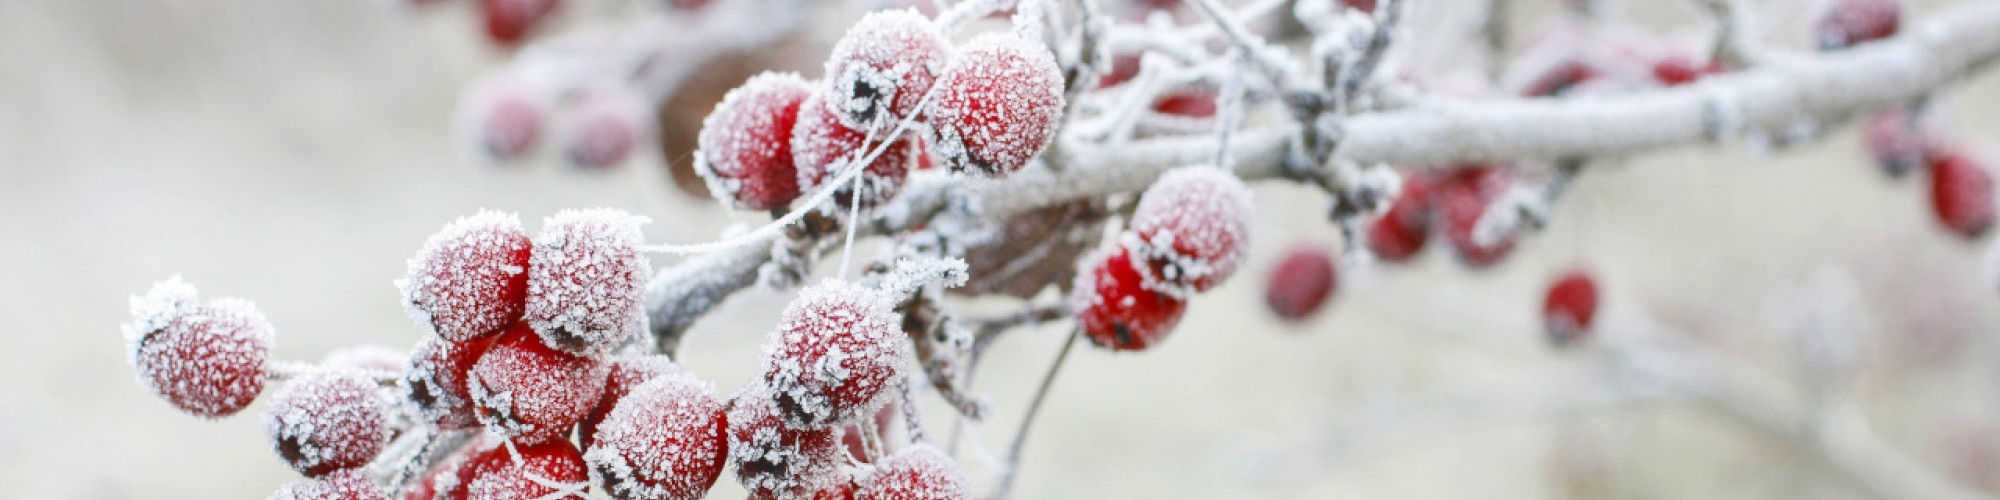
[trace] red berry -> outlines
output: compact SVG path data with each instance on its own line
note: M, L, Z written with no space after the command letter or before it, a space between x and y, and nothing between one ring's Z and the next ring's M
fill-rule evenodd
M880 142L869 143L864 134L839 123L832 112L820 104L821 98L817 92L803 104L791 136L791 147L801 193L815 192L855 162L862 160L875 149L884 147ZM864 208L878 206L898 194L910 168L914 146L911 141L901 140L885 148L866 168L860 179L862 196L858 199ZM834 199L842 209L837 213L846 214L844 208L855 201L851 181L837 186Z
M885 136L895 129L898 121L916 116L920 111L917 106L943 71L950 56L950 43L926 17L912 9L871 12L863 17L845 33L832 49L825 66L824 101L819 104L827 114L850 129Z
M1433 180L1430 174L1420 171L1403 171L1402 176L1401 191L1389 209L1368 225L1366 245L1376 257L1387 262L1406 262L1426 245L1432 223L1433 211L1432 202Z
M571 115L572 123L564 139L566 158L579 167L598 168L609 167L622 162L642 139L652 133L648 105L642 98L629 92L599 90L585 93Z
M134 319L123 327L128 355L141 385L183 411L203 418L218 418L234 414L248 406L261 392L274 335L272 326L250 302L226 298L199 305L195 288L174 277L155 285L144 297L132 297L130 306Z
M1141 68L1141 56L1135 52L1118 53L1112 57L1111 66L1107 72L1101 76L1097 85L1098 88L1110 88L1126 82L1136 77Z
M536 240L528 268L528 295L524 317L546 344L572 354L600 356L624 343L640 325L643 308L643 288L651 272L648 257L638 248L644 243L640 227L648 219L612 209L566 210L544 220L544 229Z
M360 469L344 469L316 478L293 481L282 486L270 496L270 500L387 500L389 496Z
M469 463L473 468L470 479L466 485L467 499L510 500L573 499L588 499L588 475L583 457L569 441L557 439L533 444L522 443L504 444L480 453Z
M1321 246L1306 245L1295 248L1286 255L1274 269L1265 292L1266 303L1277 316L1287 321L1300 321L1318 311L1333 294L1337 286L1337 269L1331 257L1332 250Z
M1900 177L1910 171L1924 165L1926 155L1932 147L1929 137L1928 123L1919 120L1913 124L1907 109L1891 108L1877 113L1868 120L1864 132L1865 144L1873 158L1882 169L1893 177Z
M791 136L801 105L813 92L814 86L795 74L766 72L752 77L741 86L729 92L704 121L697 139L696 168L717 197L736 206L751 210L771 210L787 205L800 194L791 146Z
M1584 62L1571 60L1563 62L1549 68L1529 83L1521 94L1530 97L1561 97L1579 85L1599 77L1599 71Z
M1932 208L1939 221L1950 231L1968 239L1983 236L1993 225L1995 220L1994 181L1990 168L1980 159L1963 150L1944 149L1932 153L1930 163Z
M1088 271L1079 273L1069 303L1076 312L1080 329L1098 346L1114 350L1142 350L1156 343L1172 330L1185 311L1186 303L1183 299L1145 287L1140 273L1133 265L1126 248L1112 243L1087 260L1093 263Z
M784 310L780 323L765 345L763 382L771 389L787 423L802 428L822 428L869 414L886 399L888 385L896 380L911 348L901 328L901 316L894 312L895 299L882 292L837 280L804 289Z
M1689 84L1705 76L1722 72L1723 68L1716 62L1700 63L1683 54L1673 54L1655 61L1652 66L1652 72L1655 79L1663 85L1671 87Z
M479 360L472 368L469 387L478 419L491 433L512 438L521 443L540 442L565 436L599 400L602 393L607 370L601 362L552 349L544 343L523 323L505 333Z
M1444 226L1444 233L1462 262L1474 267L1483 267L1496 263L1514 249L1514 235L1500 235L1497 240L1483 244L1475 237L1479 221L1493 204L1509 187L1512 181L1507 171L1491 166L1457 167L1439 180L1436 189L1436 201Z
M404 372L403 388L405 392L404 400L410 412L421 420L445 429L468 428L479 424L473 412L469 386L470 370L493 342L489 339L460 343L455 343L428 336L419 343L410 356L408 366Z
M482 447L478 439L472 444L440 460L406 496L403 500L464 500L468 498L467 490L476 473L483 468L490 470L499 467L498 460L512 460L505 447Z
M956 500L969 498L969 486L964 474L950 458L929 445L920 443L908 447L885 459L863 485L857 497L882 500Z
M598 402L579 424L578 434L580 446L587 451L592 445L598 425L632 389L655 378L681 372L680 368L668 356L655 354L630 354L616 357L611 362L603 393Z
M1184 298L1189 291L1206 291L1226 280L1239 264L1249 243L1254 208L1248 188L1234 175L1222 169L1197 166L1172 170L1160 178L1142 195L1130 224L1133 237L1126 242L1135 257L1145 260L1139 270L1148 288Z
M527 34L545 19L557 7L557 0L480 0L479 4L485 23L486 32L491 41L504 46L517 45L525 39Z
M460 127L479 151L491 158L503 160L515 159L526 155L539 139L547 112L547 106L542 95L511 75L498 75L481 80L466 92L460 104Z
M1563 275L1548 289L1543 306L1545 328L1552 343L1559 347L1574 344L1589 335L1598 301L1598 293L1595 280L1590 273L1580 270L1573 270Z
M603 487L612 497L624 500L699 499L711 488L721 472L728 450L723 406L716 398L712 386L684 372L656 378L635 388L620 401L598 429L595 441L585 457L592 480Z
M832 428L804 429L785 423L780 409L769 389L759 383L754 383L738 393L728 411L729 464L735 469L737 479L750 494L751 498L794 498L824 486L842 462Z
M1862 43L1886 38L1896 35L1899 28L1902 6L1900 0L1833 0L1815 25L1815 34L1821 50L1841 49Z
M404 308L414 323L449 341L462 342L492 337L521 319L528 292L528 275L531 241L515 215L501 212L482 211L475 215L458 219L431 236L409 263L406 277L396 283L402 292Z
M363 466L379 453L389 437L387 417L375 393L376 385L361 373L349 371L320 371L305 375L280 389L262 415L263 424L277 454L296 470L309 477L316 477L335 470Z
M1162 114L1194 118L1206 118L1213 117L1218 109L1217 95L1215 89L1203 88L1195 88L1165 92L1153 104L1154 111Z
M1063 78L1051 52L1040 43L1012 34L985 34L967 43L948 69L929 112L936 150L954 172L970 171L984 177L1003 177L1023 167L1052 141L1064 107Z
M845 475L819 490L812 493L810 500L856 500L860 485L850 474L841 474Z

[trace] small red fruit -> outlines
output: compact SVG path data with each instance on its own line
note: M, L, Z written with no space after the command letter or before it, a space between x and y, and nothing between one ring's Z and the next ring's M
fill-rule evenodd
M261 392L275 330L251 302L226 298L199 305L195 288L174 277L155 285L145 296L130 299L133 320L123 326L129 362L133 365L141 385L183 411L203 418L219 418L237 413L249 405Z
M1980 159L1963 150L1947 148L1932 152L1930 162L1932 208L1937 218L1947 229L1960 236L1970 239L1982 236L1993 226L1995 220L1994 181L1990 168Z
M717 401L712 386L685 372L658 377L635 388L619 402L597 430L595 441L584 457L589 466L590 477L613 497L624 500L689 500L701 498L711 488L721 472L729 447L724 433L727 427L722 403Z
M543 231L535 241L528 267L528 294L524 317L546 344L572 354L600 356L623 344L639 326L643 312L643 288L651 271L648 257L638 248L644 243L640 228L648 219L612 209L567 210L545 219Z
M1112 350L1140 350L1148 348L1170 333L1185 311L1186 303L1182 298L1147 288L1129 256L1127 248L1113 243L1085 260L1091 264L1087 272L1079 273L1068 303L1076 312L1079 326L1095 345Z
M587 499L589 485L585 462L575 447L569 441L557 439L533 444L519 443L503 444L481 452L467 464L474 468L465 489L468 499L517 500L566 499Z
M469 386L470 370L493 342L489 339L460 343L455 343L428 336L419 343L410 356L408 366L405 370L403 384L405 405L413 415L442 429L460 429L476 426L478 422L473 411Z
M496 211L482 211L475 215L458 219L431 236L409 263L406 277L396 283L402 292L404 309L414 323L451 342L465 342L493 337L520 319L527 296L531 240L515 215Z
M1902 5L1900 0L1833 0L1815 26L1815 34L1821 50L1841 49L1862 43L1886 38L1896 35L1899 28Z
M1598 292L1594 277L1586 271L1574 270L1563 275L1551 285L1546 294L1543 306L1543 314L1546 331L1551 342L1558 347L1571 345L1584 339L1589 335L1598 304Z
M886 388L898 378L911 348L901 328L901 317L893 311L895 300L883 292L845 282L832 281L806 288L785 308L780 324L765 344L763 383L770 388L786 422L800 428L822 428L869 414L886 399Z
M1914 123L1907 109L1900 108L1890 108L1877 113L1866 122L1864 141L1871 156L1884 171L1894 177L1900 177L1912 170L1924 166L1926 154L1932 149L1928 124L1920 118Z
M262 420L275 452L294 469L309 477L317 477L335 470L363 466L379 453L389 437L387 416L375 394L375 384L359 372L345 371L320 371L305 375L281 387L263 413Z
M1064 107L1062 74L1047 46L1007 32L977 36L966 44L946 72L928 115L935 136L931 142L951 170L999 179L1023 167L1052 141Z
M514 46L522 42L529 32L542 22L557 6L558 0L479 0L479 7L484 18L486 33L494 43L504 46Z
M1439 181L1436 187L1436 202L1442 218L1445 236L1462 262L1473 267L1490 266L1512 252L1515 243L1513 234L1500 235L1495 241L1482 243L1475 237L1479 221L1498 198L1504 194L1512 181L1509 174L1500 168L1489 166L1457 167Z
M1291 250L1273 270L1265 292L1266 303L1277 316L1288 321L1301 321L1319 310L1333 294L1337 286L1337 269L1331 257L1332 250L1318 245L1302 245Z
M850 129L882 136L890 134L900 120L921 114L917 106L943 72L950 55L950 43L932 22L913 9L871 12L863 17L847 31L831 50L825 68L825 100L819 104L826 113Z
M591 358L577 356L548 347L524 323L503 334L472 368L469 387L478 420L493 434L509 437L520 443L533 443L559 439L567 434L601 398L607 370L602 363Z
M813 193L877 148L884 148L860 176L860 202L863 208L872 208L886 202L898 193L911 167L911 156L915 149L911 140L899 140L885 147L880 140L870 143L865 135L840 123L832 112L820 104L822 98L816 93L803 104L791 136L794 165L799 177L797 181L802 193ZM845 208L856 201L851 181L837 185L834 200L841 209L837 213L846 214Z
M822 487L842 463L832 428L807 429L785 424L781 411L770 390L759 383L754 382L735 396L728 412L728 462L735 469L737 479L753 498L793 498Z
M389 496L360 469L343 469L320 477L293 481L282 486L270 496L270 500L387 500Z
M908 447L885 459L863 485L857 497L884 500L961 500L969 497L969 486L964 474L951 459L928 444L919 443Z
M1692 83L1707 75L1720 73L1724 70L1720 64L1713 62L1699 63L1692 58L1682 54L1672 54L1655 61L1652 66L1652 72L1655 79L1663 85L1670 87Z
M800 194L791 144L791 136L802 104L816 87L796 74L767 72L752 77L741 86L729 92L705 119L697 139L699 149L695 155L697 172L705 179L712 193L729 204L751 210L771 210L787 205Z
M1368 225L1366 245L1376 257L1387 262L1403 262L1411 258L1426 245L1432 224L1433 212L1433 177L1428 172L1407 170L1401 173L1402 180L1400 193L1389 209Z
M547 107L544 97L514 76L502 74L480 80L467 90L460 104L460 129L470 139L471 145L490 158L501 160L511 160L526 156L539 140L547 114Z
M563 140L566 156L570 162L580 167L593 168L605 168L621 163L644 137L652 135L649 103L633 93L613 90L597 90L583 94L570 117L571 123Z
M615 357L611 362L603 393L596 405L579 424L578 435L581 448L587 450L591 447L598 426L617 404L635 388L655 378L681 372L681 368L665 355L653 354L629 354Z
M1163 93L1153 104L1154 111L1162 114L1193 118L1209 118L1214 116L1218 110L1217 92L1214 88L1194 88Z
M1239 264L1249 243L1254 208L1248 188L1234 175L1222 169L1197 166L1172 170L1156 181L1142 196L1130 223L1131 233L1136 237L1127 239L1126 246L1145 263L1139 269L1147 288L1185 298L1190 291L1206 291L1226 280Z

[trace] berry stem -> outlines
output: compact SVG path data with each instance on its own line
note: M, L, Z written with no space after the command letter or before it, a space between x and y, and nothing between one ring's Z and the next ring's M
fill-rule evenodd
M1018 475L1018 469L1026 438L1030 429L1031 425L1043 404L1061 367L1075 344L1082 331L1080 326L1073 329L1046 373L1022 420L1009 449L1005 471L994 499L1004 500L1008 497L1015 479Z

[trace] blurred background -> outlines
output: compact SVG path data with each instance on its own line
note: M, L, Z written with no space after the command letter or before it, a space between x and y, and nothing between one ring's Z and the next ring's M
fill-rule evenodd
M1769 155L1742 144L1690 148L1593 165L1558 207L1550 226L1492 269L1468 270L1434 247L1409 265L1345 270L1332 306L1302 325L1281 324L1264 309L1262 287L1277 254L1297 242L1336 243L1338 231L1319 217L1325 195L1281 182L1258 184L1259 222L1251 259L1239 277L1197 302L1170 341L1140 355L1079 348L1065 368L1029 441L1017 495L1030 498L1863 498L1854 482L1781 438L1680 398L1579 405L1604 384L1604 363L1591 353L1551 350L1540 328L1541 292L1558 273L1582 265L1596 272L1604 296L1599 325L1605 331L1671 331L1803 389L1833 379L1892 448L1962 487L2000 495L2000 298L1984 242L1958 239L1934 222L1922 174L1892 180L1873 166L1849 125L1819 142ZM552 157L495 166L468 152L451 127L461 90L508 57L485 42L468 2L419 9L384 1L170 0L0 1L0 317L10 318L0 351L0 481L15 498L261 498L296 475L272 455L253 411L213 422L182 415L135 384L118 330L130 296L178 273L210 296L252 299L279 329L277 358L310 362L343 345L374 344L405 348L417 342L392 285L424 238L452 219L486 207L519 212L529 224L566 207L611 206L650 216L649 241L695 242L768 216L734 213L676 187L662 162L685 159L647 145L620 169L583 172ZM979 381L1001 410L960 458L982 489L1068 324L1015 332L996 346ZM727 393L753 376L762 342L786 296L750 289L695 326L682 362ZM2000 146L2000 84L1999 71L1948 88L1936 103L1957 138ZM793 39L753 60L806 70L859 11L829 8ZM1837 376L1815 375L1800 359L1815 341L1801 335L1831 328L1852 332L1852 363ZM1700 16L1680 2L1612 2L1647 26L1686 28ZM1517 0L1516 27L1527 34L1554 2ZM559 17L558 25L601 21L587 0ZM924 412L934 435L950 427L940 406ZM1796 22L1774 27L1773 39L1806 40ZM1425 14L1460 2L1418 0L1417 30ZM712 497L742 496L726 475ZM689 104L679 117L706 115L707 104ZM1917 2L1912 20L1945 2ZM1424 47L1463 42L1415 36Z

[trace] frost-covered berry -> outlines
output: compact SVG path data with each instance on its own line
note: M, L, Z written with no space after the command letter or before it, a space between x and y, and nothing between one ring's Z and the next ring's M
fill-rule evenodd
M1051 52L1041 44L1010 33L980 35L968 42L947 69L927 116L935 136L931 143L953 172L971 172L984 177L1004 177L1021 168L1051 143L1064 106L1063 78Z
M1155 100L1152 106L1154 111L1163 114L1191 118L1207 118L1215 116L1218 109L1217 91L1211 88L1198 87L1165 92Z
M534 444L516 442L511 445L503 443L473 458L474 469L465 489L469 499L494 500L587 499L589 482L585 463L579 451L567 440L556 439Z
M1337 269L1331 256L1333 250L1317 245L1304 245L1295 248L1286 254L1272 272L1265 291L1266 303L1277 317L1289 321L1300 321L1318 311L1333 294L1337 286Z
M543 232L536 238L528 269L528 295L524 318L547 345L574 354L599 356L621 345L639 326L643 312L643 287L651 270L649 260L639 247L644 243L640 227L649 219L612 209L566 210L544 220Z
M1129 227L1134 238L1126 243L1142 263L1139 270L1148 288L1182 297L1190 291L1206 291L1226 280L1240 263L1248 246L1254 209L1249 189L1231 173L1217 168L1191 167L1173 170L1162 176L1142 195Z
M886 135L893 131L899 120L915 117L919 112L917 106L943 71L950 56L950 43L932 22L913 9L871 12L854 24L832 48L825 66L823 87L826 99L820 104L828 114L850 129Z
M570 114L570 123L561 139L566 157L570 162L580 167L597 168L609 167L623 162L644 138L652 134L652 120L649 103L632 92L612 90L596 90L584 94Z
M1672 87L1692 83L1708 75L1724 72L1724 68L1716 62L1698 62L1694 59L1684 54L1673 54L1661 58L1653 62L1651 69L1654 79L1664 86Z
M597 426L633 388L658 377L682 372L679 366L666 356L657 354L627 354L612 358L603 393L594 407L578 425L579 444L582 449L588 450L593 442Z
M474 415L469 386L470 370L493 342L489 339L455 343L428 336L413 349L403 376L404 401L411 414L442 429L461 429L475 426L479 423Z
M1559 277L1547 290L1542 309L1545 328L1551 342L1558 347L1570 345L1582 340L1589 335L1598 304L1598 292L1595 278L1588 272L1581 270L1572 270Z
M520 320L527 295L531 240L515 215L496 211L482 211L475 215L459 218L431 236L409 263L406 276L396 283L402 293L404 309L414 323L449 341L462 342L491 337Z
M1894 177L1899 177L1924 165L1926 155L1932 147L1929 137L1928 123L1919 118L1915 123L1906 109L1892 108L1877 113L1867 121L1864 131L1864 142L1871 156L1884 171Z
M813 500L855 500L861 487L853 477L844 477L836 480L818 490L813 492L809 498Z
M1515 243L1513 234L1501 235L1496 241L1482 242L1476 238L1478 222L1492 205L1509 187L1512 181L1510 174L1500 168L1488 166L1471 166L1454 169L1437 182L1435 203L1440 214L1445 237L1451 244L1461 262L1474 267L1484 267L1496 263L1512 251Z
M364 465L380 452L390 434L386 413L374 392L375 384L362 373L350 371L316 371L288 383L278 391L262 415L262 422L275 452L294 469L309 477L315 477L331 471Z
M1976 238L1984 234L1994 225L1996 214L1994 195L1995 183L1990 168L1983 161L1964 150L1946 147L1932 152L1930 163L1932 208L1935 216L1949 231L1966 238Z
M1902 6L1901 0L1833 0L1816 23L1814 32L1821 50L1840 49L1867 42L1895 36L1899 28Z
M893 311L894 299L883 292L840 281L831 281L803 289L782 313L781 322L765 343L763 383L770 388L787 424L807 428L821 428L870 413L885 399L887 385L896 380L911 348L901 328L901 318Z
M573 355L548 347L524 324L504 333L472 368L469 386L477 418L491 433L513 438L519 443L537 442L563 437L594 406L601 396L607 371L602 363L591 358Z
M498 469L498 460L512 460L505 447L486 447L476 440L472 444L440 460L424 477L421 481L406 494L403 500L464 500L468 498L467 490L477 471Z
M771 210L787 205L800 194L790 138L802 105L813 92L814 86L796 74L767 72L752 77L741 86L731 90L705 119L698 137L695 167L716 197L734 206L752 210Z
M883 148L859 178L861 195L858 200L864 208L878 206L898 194L910 168L914 145L909 140L899 140L885 147L880 142L868 143L865 135L838 122L833 114L820 105L821 95L815 94L802 106L791 136L793 156L801 193L814 193L877 148ZM834 200L843 208L856 201L851 180L836 186Z
M862 486L857 498L888 500L957 500L969 497L969 486L963 472L950 458L929 445L920 443L907 447L884 460Z
M186 413L207 418L218 418L234 414L248 406L261 392L274 336L274 328L250 302L225 298L200 305L195 288L175 277L155 285L144 297L132 297L130 304L133 320L122 327L128 355L141 385Z
M1145 287L1139 273L1124 246L1112 244L1085 260L1091 267L1077 275L1077 281L1069 298L1070 307L1076 311L1079 326L1095 345L1112 350L1142 350L1156 343L1172 330L1185 311L1186 302L1181 298Z
M344 469L319 477L293 481L282 486L270 496L270 500L387 500L389 496L360 469Z
M504 46L512 46L520 43L526 38L527 34L551 14L558 4L558 0L480 0L479 5L484 21L485 30L491 41Z
M467 90L459 104L458 117L459 134L479 153L493 159L508 160L519 158L528 154L539 140L548 114L548 105L544 96L514 75L501 74L482 79Z
M712 386L686 373L677 373L659 377L632 389L598 427L595 441L585 456L593 482L600 485L614 498L625 500L653 500L696 499L703 497L719 477L728 451L723 405L717 400Z
M751 498L795 498L822 487L842 462L832 427L813 429L799 428L786 423L771 391L760 383L754 382L736 394L728 411L728 460L739 482L750 494Z
M1368 225L1366 236L1367 247L1378 259L1388 262L1402 262L1408 260L1424 247L1429 237L1433 217L1432 194L1432 176L1422 171L1407 170L1401 173L1401 190L1389 209Z

